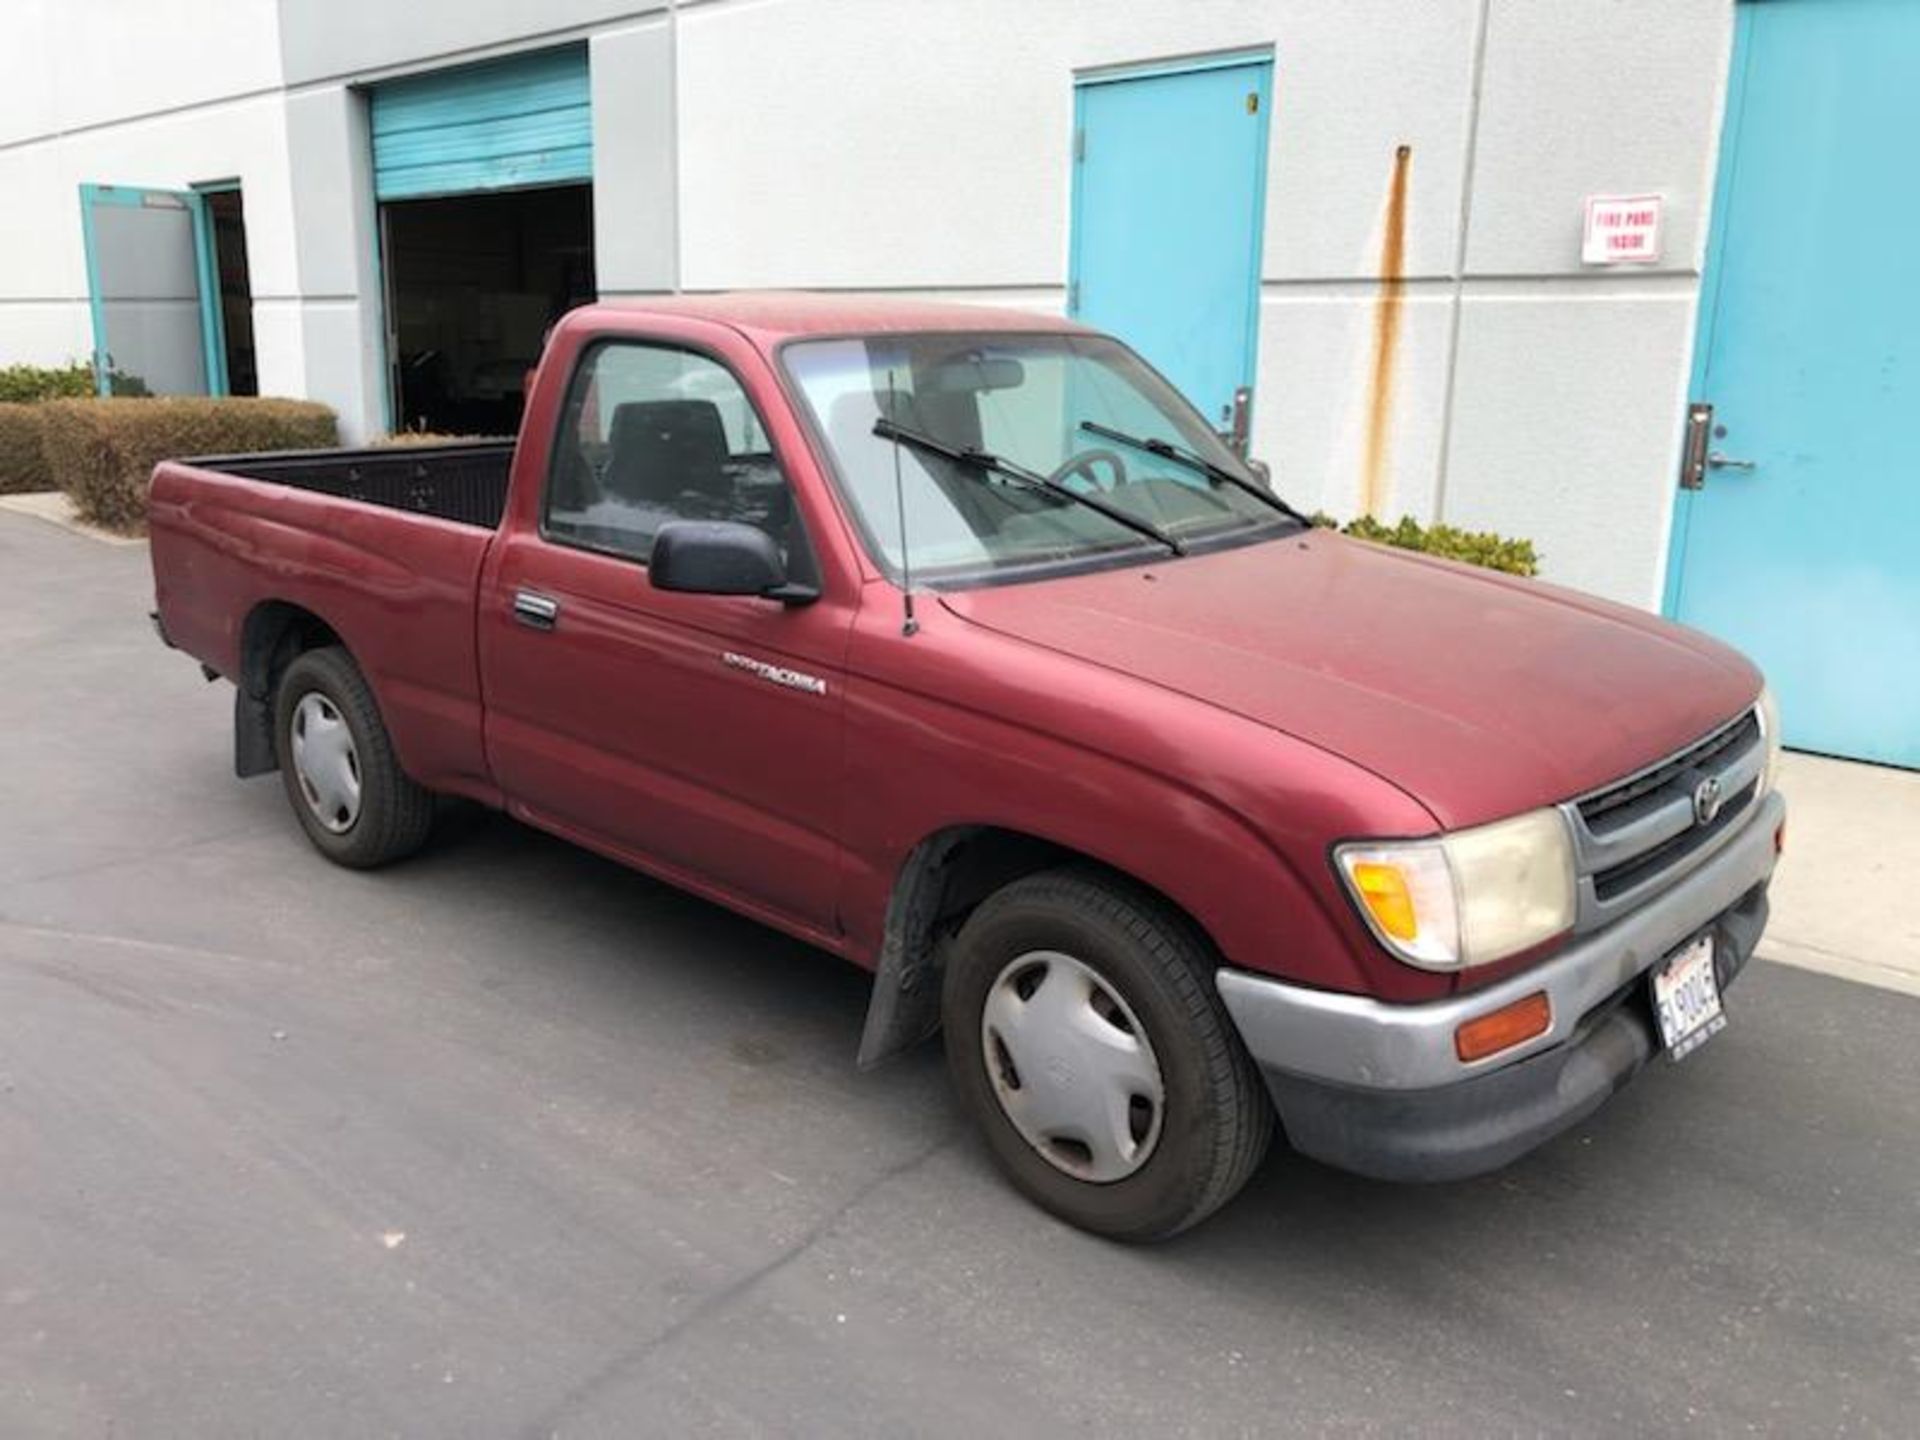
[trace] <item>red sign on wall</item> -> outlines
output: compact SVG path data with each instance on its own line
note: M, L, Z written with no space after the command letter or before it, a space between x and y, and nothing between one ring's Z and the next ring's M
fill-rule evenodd
M1660 226L1663 196L1654 194L1631 196L1592 196L1587 199L1581 259L1585 264L1651 263L1660 258Z

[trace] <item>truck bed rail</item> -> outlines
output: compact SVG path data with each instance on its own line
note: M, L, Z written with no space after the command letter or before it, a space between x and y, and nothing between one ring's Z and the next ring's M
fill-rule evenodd
M443 445L314 450L194 458L183 462L194 467L492 529L498 526L504 514L514 443L511 439L454 442Z

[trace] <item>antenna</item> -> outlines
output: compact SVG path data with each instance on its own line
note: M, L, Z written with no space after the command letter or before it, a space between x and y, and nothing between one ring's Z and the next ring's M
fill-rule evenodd
M897 428L893 436L893 458L900 545L903 597L903 614L902 636L912 637L919 629L915 613L912 587L910 551L908 542L900 443ZM888 373L888 420L896 428L899 422L894 370L890 367Z

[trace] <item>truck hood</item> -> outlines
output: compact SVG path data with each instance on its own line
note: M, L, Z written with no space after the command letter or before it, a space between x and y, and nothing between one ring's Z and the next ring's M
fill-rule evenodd
M1696 632L1575 592L1318 532L1155 565L945 594L943 606L970 623L1120 672L1238 714L1361 765L1413 795L1446 829L1479 823L1588 792L1680 749L1755 701L1761 677L1738 653Z

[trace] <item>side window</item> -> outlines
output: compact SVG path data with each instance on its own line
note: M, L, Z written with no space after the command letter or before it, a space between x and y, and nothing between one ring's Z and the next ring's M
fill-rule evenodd
M573 376L549 468L543 524L548 539L626 555L645 562L659 527L673 520L730 520L757 526L772 535L796 576L809 570L788 484L775 459L762 424L738 381L723 365L694 352L634 342L607 341L589 350Z

